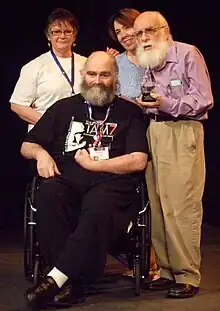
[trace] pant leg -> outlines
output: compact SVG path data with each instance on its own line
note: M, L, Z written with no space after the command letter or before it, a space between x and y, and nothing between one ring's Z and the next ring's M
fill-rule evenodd
M77 278L81 275L91 278L99 275L103 273L107 255L113 239L126 230L129 223L137 211L137 206L136 204L137 196L134 184L121 180L116 179L103 182L91 188L83 197L81 208L81 213L78 225L74 233L71 234L68 239L65 247L61 253L56 263L56 267L71 278Z
M58 255L65 245L66 241L69 236L75 229L77 225L80 209L80 195L73 186L61 177L54 177L56 178L44 179L41 183L36 203L37 211L37 236L40 243L41 252L42 252L45 263L50 267L54 266Z
M157 171L158 192L159 192L164 221L166 239L166 243L171 269L176 281L180 283L188 283L199 287L200 279L200 246L202 213L202 197L204 188L205 176L205 168L203 138L203 128L201 123L194 121L180 121L176 122L153 122L154 131L156 131L158 139L156 149L157 162L156 163Z
M161 276L172 280L173 278L172 272L170 264L169 259L167 248L165 228L163 212L162 210L159 192L158 182L157 178L158 178L157 166L158 158L157 154L158 138L157 132L152 125L148 127L147 135L150 151L152 156L152 160L148 163L146 171L146 179L149 201L150 199L151 211L151 233L152 243L156 256L156 260L158 264L161 269Z

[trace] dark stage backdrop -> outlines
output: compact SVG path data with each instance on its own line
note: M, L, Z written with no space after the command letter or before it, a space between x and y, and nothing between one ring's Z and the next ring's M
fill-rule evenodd
M219 72L219 36L217 0L211 0L204 3L200 0L151 1L89 0L85 1L81 0L63 1L38 0L25 3L21 1L4 1L1 11L1 67L1 102L0 106L1 164L0 219L0 228L5 226L13 228L17 226L22 227L24 194L27 177L25 160L19 155L19 149L26 132L26 125L10 111L8 101L18 77L21 68L24 64L47 50L47 44L44 34L44 28L46 19L51 10L57 7L63 7L70 10L79 18L80 30L75 51L87 57L92 51L105 49L107 46L119 48L109 37L107 31L107 19L115 11L124 7L131 7L141 10L160 10L168 20L174 39L196 45L204 55L210 72L215 100L215 108L210 112L210 116L205 128L205 138L207 165L207 180L204 198L204 208L205 220L220 226L220 182L219 175L220 167L219 134L220 110L219 106L220 96L219 91L220 87Z

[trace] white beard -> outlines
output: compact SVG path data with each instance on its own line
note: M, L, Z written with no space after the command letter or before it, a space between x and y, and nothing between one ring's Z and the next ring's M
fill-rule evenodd
M167 41L163 41L159 43L158 42L156 46L149 50L144 50L144 45L146 45L147 44L139 45L137 46L136 53L137 58L140 65L141 66L145 68L149 67L152 69L153 69L161 65L165 59L168 53L168 50L169 46Z

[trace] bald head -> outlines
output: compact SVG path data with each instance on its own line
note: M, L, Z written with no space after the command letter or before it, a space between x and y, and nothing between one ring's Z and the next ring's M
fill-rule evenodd
M107 53L103 51L98 51L92 53L88 58L85 64L84 68L82 72L83 75L81 87L81 93L85 99L94 105L99 106L103 106L113 101L117 88L117 84L118 68L115 58Z
M116 62L115 57L114 57L106 52L102 51L98 51L94 52L90 55L85 63L84 70L88 70L88 68L97 68L98 71L98 68L105 68L109 70L116 75L118 72L118 67Z
M160 12L156 11L146 11L139 15L135 21L134 26L134 28L139 28L141 24L142 25L145 25L146 28L155 27L165 27L169 30L169 26L166 20L162 14Z

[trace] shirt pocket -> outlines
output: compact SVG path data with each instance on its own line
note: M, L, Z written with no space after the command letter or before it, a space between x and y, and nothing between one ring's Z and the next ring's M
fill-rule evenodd
M176 85L172 85L172 84L171 82L168 86L168 90L169 90L168 92L171 97L175 99L178 99L182 97L183 95L184 97L184 89L183 84L180 80L180 84Z

